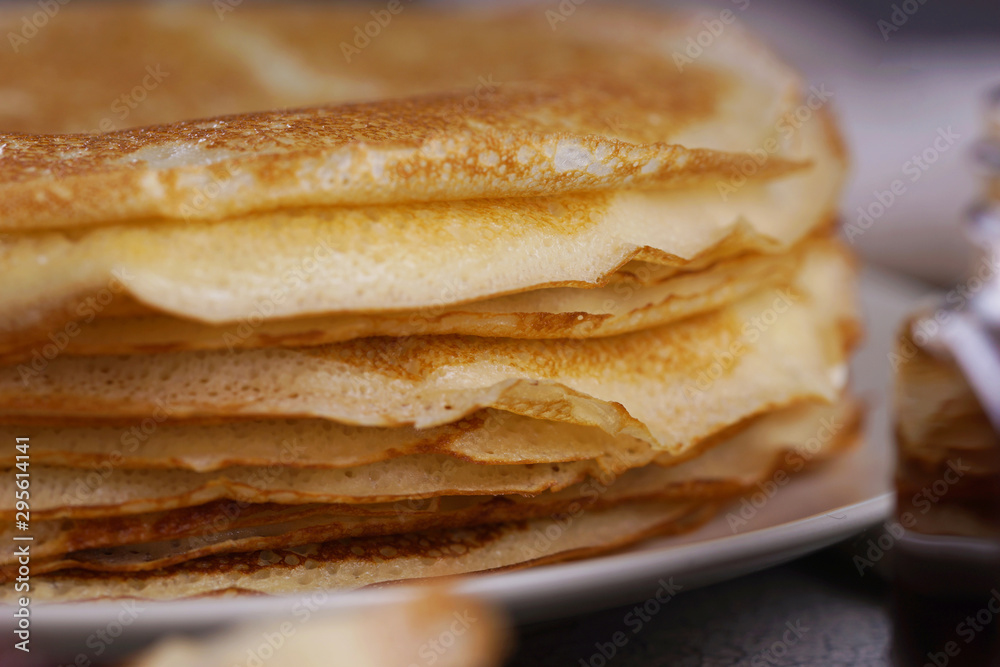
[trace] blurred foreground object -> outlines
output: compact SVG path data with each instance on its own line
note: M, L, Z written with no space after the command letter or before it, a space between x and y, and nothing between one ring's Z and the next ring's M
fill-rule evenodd
M998 664L997 619L1000 615L1000 366L1000 206L995 185L1000 171L1000 92L991 94L987 120L989 137L980 144L976 157L987 173L987 197L971 211L967 232L981 250L965 282L947 293L944 304L936 310L918 314L905 324L893 362L897 375L896 431L899 457L897 472L897 519L902 528L894 557L896 634L894 650L897 664L972 665Z
M271 667L397 667L409 665L436 665L440 667L488 667L500 665L505 653L506 623L496 611L470 599L432 593L396 607L378 607L360 612L312 615L306 607L292 618L254 626L244 626L207 639L169 638L132 663L130 667L227 667L238 664L244 665L265 664Z

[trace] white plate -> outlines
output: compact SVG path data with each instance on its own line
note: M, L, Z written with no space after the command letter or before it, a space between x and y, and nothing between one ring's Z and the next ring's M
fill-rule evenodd
M671 577L686 590L784 562L834 543L886 519L891 511L891 444L886 401L891 380L888 353L901 318L925 292L919 285L875 270L866 270L861 288L867 323L866 342L852 365L854 390L870 405L866 445L819 470L793 478L734 533L724 511L703 528L687 535L650 541L622 553L573 562L461 580L457 589L503 605L519 620L538 620L644 599L657 591L658 579ZM130 620L128 629L108 650L117 655L162 633L202 631L239 620L273 618L302 602L298 597L206 600L139 604L141 610L133 621L118 602L32 606L32 638L35 646L55 647L93 659L96 629L117 629L118 618ZM320 605L328 610L346 610L401 601L414 592L406 585L330 595Z

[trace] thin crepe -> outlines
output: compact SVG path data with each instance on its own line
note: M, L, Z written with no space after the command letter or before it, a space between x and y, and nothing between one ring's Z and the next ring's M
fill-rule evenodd
M288 20L276 12L243 7L233 23L222 24L206 11L158 8L112 17L82 6L67 12L91 13L96 28L85 43L52 27L37 38L38 60L26 57L3 69L7 84L29 99L48 96L31 81L31 65L50 73L52 59L65 60L66 44L77 44L76 59L108 58L92 46L123 32L132 33L120 41L142 49L134 68L122 68L118 50L108 76L119 78L111 99L150 77L144 67L155 55L176 62L175 79L148 93L167 95L173 82L184 105L162 105L161 118L185 122L92 135L0 135L0 229L16 230L63 227L143 219L217 219L251 211L289 206L360 204L536 195L640 185L680 185L740 177L774 177L803 163L785 152L792 114L801 101L800 79L735 25L729 25L695 63L678 68L673 57L702 26L696 19L672 19L662 14L584 8L558 31L551 31L541 15L525 11L491 15L463 12L434 13L412 8L392 20L392 34L346 68L331 33L353 40L352 29L372 18L367 14L314 9L311 19ZM192 93L214 75L200 76L210 58L192 63L189 56L205 54L199 40L215 42L224 53L213 71L240 68L231 62L240 57L271 95L237 93L209 108L229 112L248 107L260 113L190 121L204 107L192 103ZM262 111L307 102L369 101L291 111ZM742 166L748 150L760 150L766 158L751 168ZM248 90L245 77L226 78L224 89ZM298 77L302 87L288 95L288 84ZM71 123L85 123L86 111ZM121 78L131 69L136 79Z
M643 465L656 455L647 442L622 434L614 436L598 428L532 418L486 409L452 423L424 430L407 427L390 428L349 426L322 420L276 420L230 421L214 424L163 424L145 434L142 426L110 427L45 427L0 425L0 437L13 441L19 434L30 433L32 465L94 470L100 478L115 470L132 469L184 470L203 473L234 467L338 469L360 467L404 457L440 455L465 463L497 465L539 464L594 460L605 473ZM708 438L682 455L658 455L661 465L674 465L697 455L715 442ZM2 461L2 468L14 468L17 453L14 449ZM739 422L712 437L730 437L732 429L747 425Z
M901 457L930 469L946 465L949 460L961 459L968 465L978 458L984 459L983 463L1000 460L1000 438L993 429L978 399L959 368L946 352L936 355L925 347L918 346L913 339L918 317L906 323L891 359L896 376L895 391L897 443ZM996 468L995 464L982 466L987 470Z
M891 360L896 372L896 398L895 429L898 454L896 482L900 511L918 509L921 516L926 513L924 493L930 488L938 488L943 480L947 482L947 504L953 504L952 514L983 518L995 517L996 500L1000 495L1000 439L961 369L947 351L928 344L918 345L921 320L913 317L904 327ZM929 528L919 524L913 529L921 531Z
M244 531L253 527L295 522L319 515L335 515L342 518L365 517L380 520L405 514L432 514L440 510L444 501L453 510L458 502L468 504L482 500L462 497L448 501L438 497L424 500L413 499L400 503L338 505L322 504L302 505L252 504L226 500L196 506L158 512L87 519L66 518L33 522L31 528L35 543L31 553L41 559L74 551L154 541L203 537L230 531ZM8 565L17 562L16 544L11 538L17 534L14 524L7 522L0 533L4 540L0 547L0 563Z
M278 521L240 527L232 525L240 512L223 522L222 530L210 523L191 536L163 535L159 542L125 541L102 529L99 521L84 522L34 554L33 570L36 574L71 567L112 571L136 571L154 569L210 554L281 547L351 537L391 534L436 528L452 528L532 518L584 508L589 511L641 500L717 499L741 493L773 476L777 470L798 471L824 461L855 441L858 430L858 411L846 400L836 406L808 405L785 410L762 418L722 440L704 454L675 468L653 465L629 471L617 479L607 475L560 491L528 497L445 498L434 513L406 511L407 503L401 503L397 515L381 517L338 514L338 505L320 513L289 508L286 516L280 512L268 513ZM53 558L60 544L88 542L104 547ZM13 563L16 555L3 553L2 564ZM134 536L134 531L125 530L122 534ZM139 515L132 520L139 523L144 517Z
M0 424L0 436L13 441L17 434L32 433L32 465L106 469L178 469L205 473L234 466L282 466L286 468L344 468L368 465L405 456L437 454L472 463L499 465L566 462L592 459L610 470L630 460L646 463L654 454L647 442L627 436L615 436L592 427L535 419L494 410L481 410L458 421L424 430L407 427L357 427L318 419L233 421L211 424L178 424L165 422L154 429L140 425L65 428ZM4 467L14 467L16 450L12 450L2 460Z
M309 504L314 503L384 503L446 495L530 494L562 489L605 471L594 461L577 461L559 464L487 465L460 462L442 455L414 455L353 468L331 469L235 466L211 474L169 469L113 469L105 476L98 472L90 483L80 469L35 466L34 473L40 481L32 497L32 514L40 519L111 516L124 513L140 513L201 504L225 498L247 503ZM634 461L634 465L643 465L653 458L648 451L646 461Z
M459 305L389 313L326 315L279 320L264 318L221 325L212 325L160 314L138 303L126 304L109 316L106 309L88 323L87 317L63 340L59 354L81 356L154 353L179 350L257 348L261 347L319 345L363 337L449 334L520 338L578 338L613 335L662 324L720 307L767 285L787 284L802 252L794 250L788 254L770 255L752 254L724 261L701 270L681 271L669 266L634 261L611 276L608 286L589 289L567 287L540 289ZM0 332L0 363L37 362L55 349L50 329L41 326L35 331Z
M10 289L0 291L0 332L62 330L67 320L94 319L117 296L130 296L150 308L207 323L268 320L316 314L433 308L544 287L564 286L589 287L605 284L616 270L634 258L680 267L749 252L782 253L830 221L843 176L843 160L833 151L826 114L820 112L803 124L790 140L795 152L815 161L811 167L788 177L761 184L743 184L722 192L711 186L680 191L626 190L515 199L457 201L385 206L302 208L248 214L218 222L117 225L74 233L54 231L12 235L0 240L0 257L15 278Z
M612 434L627 434L676 455L724 427L764 411L811 397L835 401L847 378L843 361L857 331L852 289L854 269L838 245L825 245L809 255L789 290L765 289L723 309L666 326L602 339L533 341L440 336L399 339L365 339L323 347L183 353L128 357L58 358L32 377L11 366L0 375L0 415L97 420L102 418L179 419L198 417L318 417L356 425L429 427L454 422L482 407L491 407L526 416L599 427Z
M661 502L628 503L603 511L583 512L522 522L512 522L451 530L422 532L381 537L350 539L281 549L210 556L159 570L116 574L73 570L32 577L32 600L37 601L65 601L127 597L149 599L175 599L228 591L285 594L321 589L346 590L390 582L525 567L597 554L621 548L648 537L692 530L710 518L716 509L712 503L667 503ZM7 586L0 600L10 602L16 594Z

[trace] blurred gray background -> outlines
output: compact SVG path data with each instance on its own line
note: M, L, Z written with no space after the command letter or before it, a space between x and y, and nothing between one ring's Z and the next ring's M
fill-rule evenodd
M766 36L786 58L805 71L812 83L824 85L833 92L832 101L846 133L854 165L843 207L844 225L868 226L861 234L852 235L853 245L869 260L944 285L961 280L973 255L959 228L962 217L981 192L982 183L970 155L972 144L985 133L984 98L987 90L1000 85L1000 2L960 0L840 0L796 2L789 0L714 0L681 4L710 14L729 9ZM895 179L903 181L906 190L890 202L886 193ZM870 220L863 218L858 207L867 213L885 211ZM938 136L949 136L950 146L943 140L934 143ZM923 162L924 152L933 164Z

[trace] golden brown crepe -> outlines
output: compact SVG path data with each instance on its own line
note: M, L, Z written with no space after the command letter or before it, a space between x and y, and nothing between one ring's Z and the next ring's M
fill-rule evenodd
M153 6L136 9L61 8L62 16L24 46L23 53L3 53L1 88L12 89L0 129L46 131L99 129L109 101L137 86L154 87L148 67L174 73L148 92L150 103L129 105L128 124L186 121L178 124L89 135L2 135L5 159L0 165L0 226L9 230L63 227L152 218L214 219L260 209L322 204L359 204L537 195L641 185L680 186L718 178L775 176L804 163L786 155L792 127L786 117L800 105L798 77L732 25L695 64L679 68L671 57L700 23L625 11L584 8L556 32L536 12L406 12L394 18L391 35L348 64L334 35L346 42L367 13L315 8L292 17L285 8L246 7L222 24L208 8ZM79 110L67 115L67 94L41 89L55 68L69 73L85 51L89 78L105 82L74 91ZM300 104L358 103L297 111L268 111ZM198 99L196 89L219 76L226 82ZM17 31L21 16L12 9L0 25ZM188 119L244 111L260 113L195 121ZM763 157L743 167L749 150L763 151ZM115 44L111 53L95 52L93 44ZM116 62L103 73L95 61L110 58ZM95 30L85 30L72 18L76 13ZM60 123L50 119L57 113L72 120Z
M205 555L293 546L310 542L486 524L541 517L581 508L591 511L635 501L719 500L752 489L781 470L798 471L826 460L855 441L858 427L856 407L846 400L837 406L805 405L768 415L712 444L704 454L676 466L652 465L630 470L616 479L609 471L569 488L528 497L512 496L444 497L433 512L411 507L409 499L395 503L396 514L346 514L339 505L293 507L273 511L245 501L234 503L206 524L188 524L188 534L161 532L154 538L148 526L162 522L162 517L134 516L130 518L75 519L34 553L33 570L36 574L72 567L105 571L139 571L155 569ZM0 565L12 567L17 557L13 549L0 551ZM461 470L449 472L452 479L461 478ZM55 521L42 521L42 532ZM821 431L831 434L823 440L816 435ZM76 549L65 548L75 542Z
M0 363L37 365L55 354L77 356L157 353L177 350L226 349L318 345L363 337L449 334L520 338L579 338L614 335L670 322L721 307L766 285L788 284L805 250L801 247L788 253L772 255L751 254L684 271L670 266L633 261L610 276L608 286L585 289L570 287L544 288L457 305L428 307L410 311L321 315L278 320L265 318L262 313L237 322L214 325L161 314L118 293L100 313L84 301L68 314L69 320L53 330L41 325L33 331L17 330L0 335Z
M346 590L386 582L484 572L538 565L611 551L652 536L690 530L709 519L714 510L712 505L654 502L624 504L604 511L585 511L523 522L509 522L458 529L345 540L281 549L211 556L149 572L110 573L70 570L33 578L33 601L61 601L124 597L155 599L174 599L232 590L272 594L293 593L319 589ZM9 586L4 594L4 600L12 595Z
M654 329L601 339L536 341L435 336L400 339L364 339L324 347L183 353L127 357L56 358L41 373L25 378L22 368L9 367L0 374L0 414L58 419L148 418L153 426L162 420L198 417L318 417L356 425L428 427L453 422L481 407L490 407L525 416L588 425L646 440L654 447L677 455L724 427L764 411L809 398L836 399L846 383L844 361L857 329L852 289L853 269L838 245L821 247L804 262L791 289L766 289L718 311Z
M76 232L52 231L10 235L0 240L0 256L18 279L18 289L0 292L0 330L5 337L65 332L68 321L91 321L121 296L131 297L151 309L207 323L249 322L332 313L364 313L439 307L545 287L603 285L620 266L634 259L683 268L749 252L780 253L828 224L843 175L843 160L832 150L827 126L818 115L792 137L794 150L815 160L809 169L776 181L736 188L730 195L707 186L680 191L632 190L540 197L380 206L301 208L247 214L212 223L123 224Z
M997 513L1000 496L1000 436L994 429L964 374L947 351L935 345L926 333L930 326L923 320L937 314L921 313L906 322L890 359L895 373L895 429L898 459L896 475L897 514L905 527L917 533L990 538L1000 537L1000 520Z
M608 479L652 462L657 456L652 449L623 444L594 460L513 465L483 465L439 454L421 454L402 456L364 465L338 468L289 466L278 463L262 466L232 466L205 473L176 469L101 466L88 473L76 468L35 466L39 479L32 495L32 511L36 519L85 518L160 511L203 504L225 498L251 503L307 504L316 503L382 503L449 495L532 495L566 488L590 478ZM662 469L655 472L655 486L665 491L717 477L731 479L745 473L755 478L754 470L769 470L776 453L799 439L806 441L822 420L849 421L850 405L825 406L790 407L786 413L768 414L742 433L681 463L665 456ZM597 428L576 437L608 441ZM274 454L277 461L286 460L285 451ZM558 438L558 427L550 430Z

